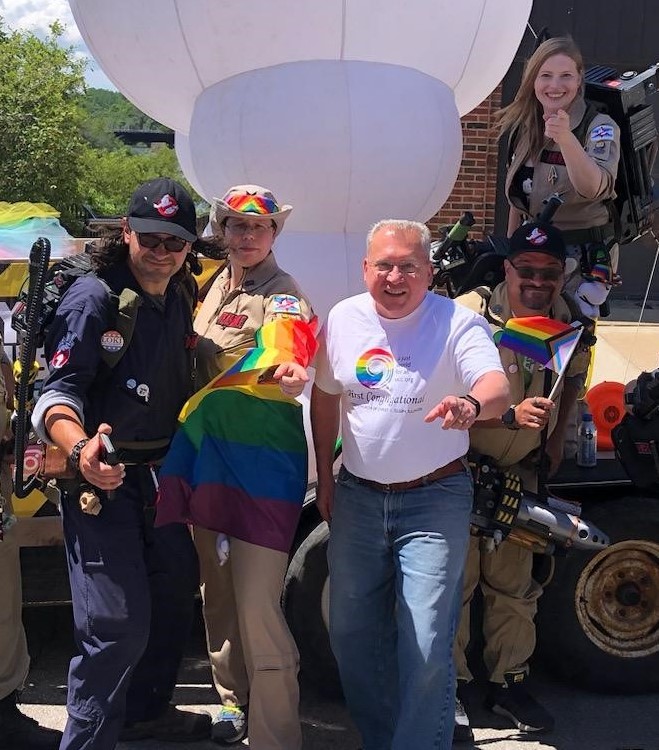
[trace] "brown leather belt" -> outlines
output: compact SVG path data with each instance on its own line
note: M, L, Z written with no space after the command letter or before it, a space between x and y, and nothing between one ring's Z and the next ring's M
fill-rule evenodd
M433 471L428 474L413 480L402 482L396 482L385 484L370 480L358 477L349 472L343 466L343 470L358 483L376 490L384 492L398 492L413 489L430 484L448 476L456 474L466 470L464 460L460 458L452 461L446 465L439 468Z

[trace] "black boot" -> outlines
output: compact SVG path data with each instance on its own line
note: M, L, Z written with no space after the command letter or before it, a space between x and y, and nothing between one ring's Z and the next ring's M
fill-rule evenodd
M63 734L59 731L40 726L36 721L20 712L17 706L17 697L15 691L0 701L0 747L9 750L58 750Z
M522 732L537 732L552 731L554 724L554 719L535 699L527 690L525 684L526 675L522 672L508 673L504 675L505 682L501 685L492 683L486 701L486 706L495 713L507 718Z

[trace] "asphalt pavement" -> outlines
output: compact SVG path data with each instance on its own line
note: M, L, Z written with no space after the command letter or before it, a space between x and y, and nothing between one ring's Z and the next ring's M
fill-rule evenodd
M534 693L556 718L556 729L546 736L522 735L506 724L505 720L477 707L472 719L476 738L474 745L464 744L454 746L460 748L478 747L489 750L543 750L550 747L559 750L659 750L659 695L617 696L594 694L554 680L537 664L531 683ZM66 719L66 669L72 651L70 611L67 607L27 609L25 617L32 660L30 679L22 697L22 709L43 724L62 729ZM359 736L351 722L345 707L341 702L330 701L302 685L301 715L305 750L356 750L360 745ZM199 620L189 645L174 698L177 705L211 713L217 711L217 698L211 686L210 670L205 657L202 628ZM120 750L171 750L176 745L152 741L119 744ZM183 745L191 750L217 750L217 746L210 742Z

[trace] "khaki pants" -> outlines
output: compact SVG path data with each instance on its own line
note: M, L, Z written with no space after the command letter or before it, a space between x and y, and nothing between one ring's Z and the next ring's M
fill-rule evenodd
M223 566L219 565L215 547L217 534L195 526L194 536L200 561L203 598L208 650L215 685L223 704L249 705L249 745L254 750L300 750L302 743L298 713L299 693L297 678L299 655L285 620L280 601L288 559L285 553L254 545L232 537L229 561Z
M29 667L29 659L25 634L22 621L22 594L19 549L11 530L4 534L4 540L0 542L0 699L5 698L14 691L22 689ZM11 483L4 470L0 473L0 490L8 505L6 512L11 514Z
M533 553L527 549L508 541L503 541L495 551L490 552L483 549L482 538L471 536L463 579L463 607L454 645L454 658L458 680L472 681L473 677L468 667L465 653L470 639L470 609L475 590L480 582L483 595L483 631L485 645L483 657L489 680L496 683L503 683L505 672L528 671L528 660L535 649L536 635L534 619L537 609L537 601L543 589L532 577ZM535 491L538 478L519 467L510 468L519 471L525 487Z

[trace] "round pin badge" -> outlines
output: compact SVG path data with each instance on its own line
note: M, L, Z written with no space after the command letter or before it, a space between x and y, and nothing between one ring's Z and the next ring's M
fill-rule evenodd
M136 394L142 398L147 402L149 397L150 391L149 386L145 384L141 384L137 386Z
M516 373L518 370L518 368L517 364L513 363L508 366L508 371L511 373Z
M126 382L126 386L127 388L132 390L136 388L137 387L137 383L135 379L131 378L129 378Z
M123 347L124 343L123 337L117 330L109 330L102 334L101 339L101 346L103 350L110 352L117 352Z

